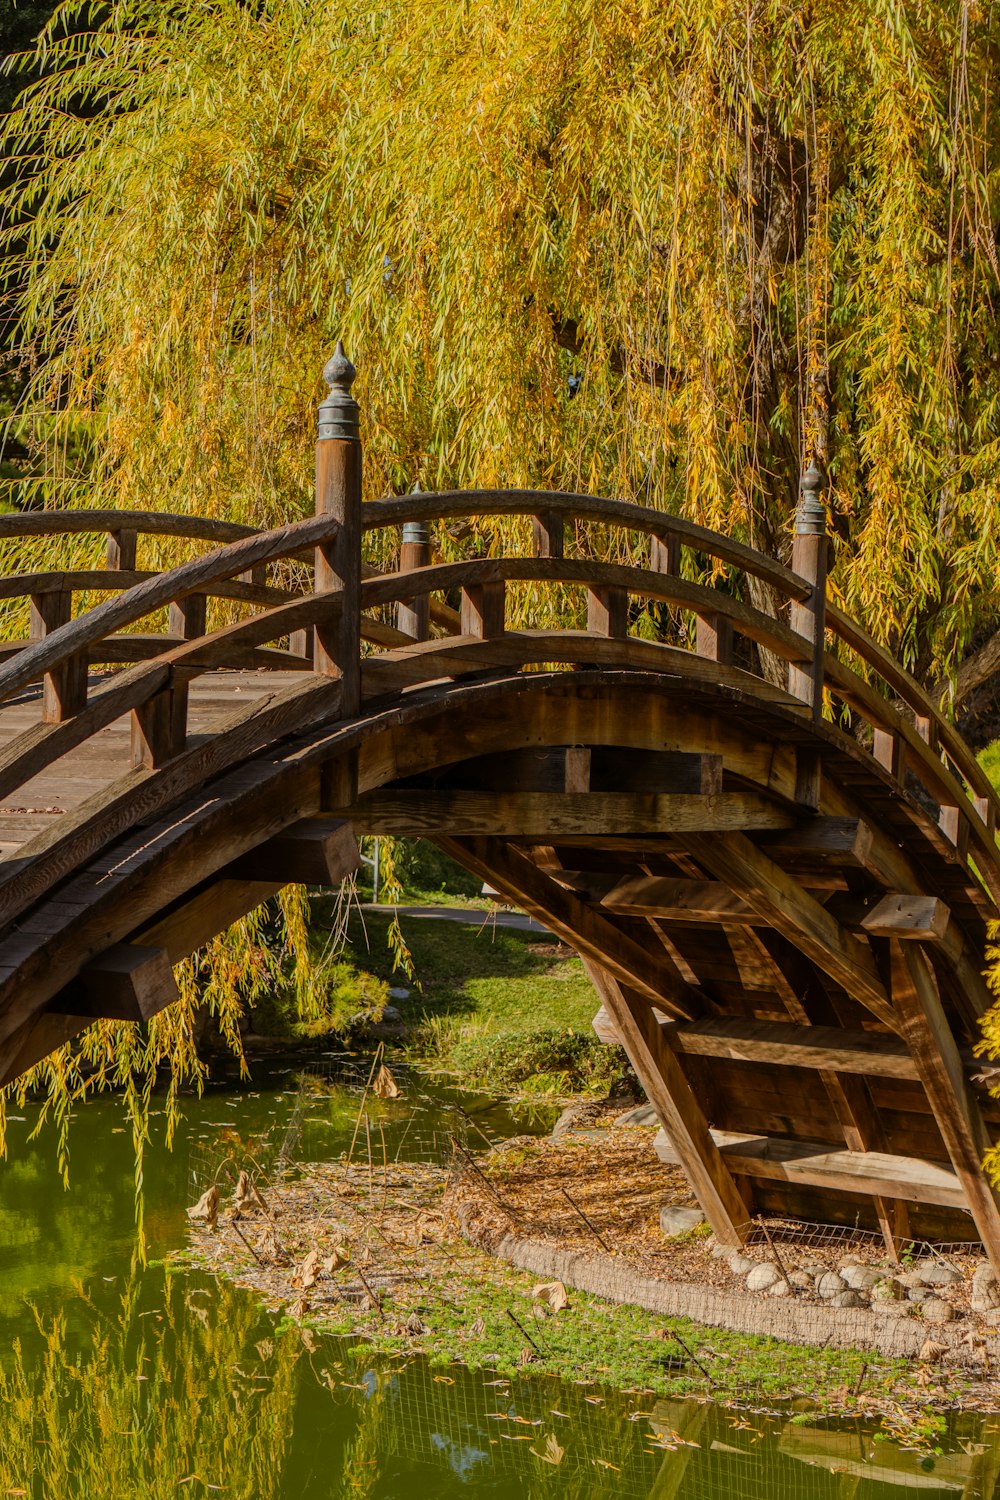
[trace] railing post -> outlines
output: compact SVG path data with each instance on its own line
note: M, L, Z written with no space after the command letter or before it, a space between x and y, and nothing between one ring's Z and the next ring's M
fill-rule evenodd
M71 718L85 707L87 698L88 657L86 651L76 653L43 675L42 717L44 723L56 723ZM29 636L32 641L40 640L52 632L69 623L72 617L72 593L67 590L55 590L31 596Z
M333 622L317 625L314 637L314 668L318 673L341 678L341 714L347 718L360 711L360 612L362 453L359 425L359 406L350 393L356 372L339 341L323 373L331 391L320 406L316 454L316 513L335 516L342 524L335 538L317 548L315 559L315 591L339 591L341 611Z
M423 521L410 521L403 524L399 564L399 571L403 573L428 565L431 559L430 532L428 524ZM429 618L430 600L428 594L408 600L402 600L396 605L396 629L418 641L426 641L429 637ZM414 494L420 494L420 487L418 482L413 489Z
M811 595L803 602L792 601L789 625L812 644L812 661L805 665L791 665L789 669L789 692L811 707L814 719L821 717L824 675L826 585L828 541L826 507L822 497L825 480L814 460L801 477L792 556L792 569L812 585Z

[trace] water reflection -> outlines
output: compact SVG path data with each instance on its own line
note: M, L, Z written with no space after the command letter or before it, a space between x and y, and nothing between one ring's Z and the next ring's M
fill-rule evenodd
M7 1333L0 1347L0 1495L115 1500L221 1495L249 1500L452 1497L510 1500L618 1496L639 1500L844 1500L896 1500L906 1492L994 1500L999 1462L994 1419L956 1418L936 1454L915 1452L861 1424L826 1425L814 1414L744 1415L705 1403L661 1401L545 1379L502 1380L412 1358L376 1361L265 1312L251 1295L196 1274L135 1266L131 1142L113 1102L89 1102L76 1124L71 1192L55 1184L50 1145L28 1140L32 1119L11 1126L11 1160L0 1169L0 1313ZM277 1073L246 1091L219 1089L188 1103L184 1135L174 1155L152 1149L146 1162L146 1219L153 1256L182 1244L191 1173L225 1154L228 1133L273 1143L307 1161L345 1150L358 1109L354 1098ZM493 1135L518 1133L533 1122L452 1090L419 1106L413 1089L407 1099L378 1117L391 1152L424 1154L454 1128L455 1103Z

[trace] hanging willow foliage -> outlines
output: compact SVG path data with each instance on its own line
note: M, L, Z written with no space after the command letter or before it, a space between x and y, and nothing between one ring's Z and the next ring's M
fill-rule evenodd
M4 126L3 149L18 165L0 199L8 253L28 242L9 279L29 381L18 427L38 459L20 503L158 507L270 524L307 513L318 374L338 334L359 365L368 499L412 487L539 485L611 494L682 514L784 556L800 466L814 450L828 467L836 551L833 586L846 605L926 680L970 691L993 658L970 648L1000 615L997 578L1000 352L995 313L998 126L989 87L1000 37L996 7L963 0L609 0L255 0L111 0L99 7L66 0L24 67L42 70Z

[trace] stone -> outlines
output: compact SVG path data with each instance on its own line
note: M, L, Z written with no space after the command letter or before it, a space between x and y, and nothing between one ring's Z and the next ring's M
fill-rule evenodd
M669 1238L689 1233L706 1222L705 1217L700 1209L675 1205L665 1205L660 1209L659 1220L661 1232Z
M917 1264L924 1286L942 1287L951 1285L961 1279L959 1273L946 1266L939 1263L925 1261Z
M781 1297L790 1295L791 1290L787 1282L782 1277L767 1289L767 1295L771 1297Z
M398 1008L392 1005L386 1005L383 1009L381 1019L381 1024L392 1025L399 1024L402 1020L402 1015Z
M884 1273L871 1267L853 1264L842 1266L839 1273L842 1279L849 1288L858 1291L871 1291L884 1277Z
M928 1295L928 1289L918 1283L918 1284L910 1286L906 1289L906 1294L909 1301L915 1303L922 1303Z
M715 1241L710 1248L711 1258L727 1260L735 1254L739 1253L738 1246L718 1241Z
M765 1262L760 1264L756 1264L746 1277L746 1284L749 1291L767 1291L782 1279L780 1273L775 1265Z
M827 1299L831 1298L848 1289L844 1281L837 1272L827 1271L818 1277L815 1284L816 1290L820 1297Z
M945 1324L953 1320L956 1315L954 1307L943 1298L932 1297L923 1302L922 1313L925 1322L933 1324Z
M922 1288L924 1285L923 1275L918 1271L912 1270L896 1273L895 1279L905 1288Z
M814 1287L814 1282L815 1278L807 1272L802 1270L796 1270L789 1273L789 1280L794 1288L801 1290L813 1291Z
M410 997L411 991L408 987L397 986L389 988L388 993L391 1000L404 1000Z
M595 1107L590 1103L576 1102L564 1109L554 1124L551 1134L552 1140L558 1140L571 1132L577 1132L584 1126L592 1124L595 1114Z
M736 1252L729 1257L727 1264L730 1271L737 1276L745 1275L754 1269L757 1263L744 1255L740 1252Z
M614 1122L615 1126L641 1126L658 1127L660 1123L659 1119L653 1106L647 1103L631 1109L615 1118Z
M836 1293L828 1298L828 1305L835 1308L850 1308L862 1306L864 1301L857 1291L848 1288L843 1291Z
M906 1289L896 1277L882 1277L872 1289L872 1299L876 1301L895 1302L906 1300Z
M977 1267L973 1277L971 1295L971 1307L974 1312L981 1313L991 1312L1000 1305L1000 1281L991 1265L984 1264Z

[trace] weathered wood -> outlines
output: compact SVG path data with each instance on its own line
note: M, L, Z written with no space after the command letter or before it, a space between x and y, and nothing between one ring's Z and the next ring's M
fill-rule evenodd
M707 1120L648 1004L594 961L585 959L585 964L601 1000L659 1118L719 1243L736 1246L745 1242L751 1213L710 1135Z
M462 588L461 597L461 634L477 639L488 640L504 635L506 598L504 581L498 580Z
M893 1004L926 1094L987 1254L995 1269L1000 1270L1000 1198L982 1168L983 1157L992 1144L981 1114L965 1078L957 1045L941 1003L933 972L920 947L893 939L890 944Z
M861 925L869 935L902 939L919 939L927 941L943 941L952 917L949 909L939 898L927 896L890 895L883 898L863 919Z
M340 677L342 712L349 717L359 712L361 697L360 631L361 541L362 446L357 431L357 405L349 395L354 372L340 347L327 367L331 393L320 412L320 433L316 446L316 513L337 520L338 531L317 547L314 568L315 587L319 591L339 594L341 608L331 621L317 623L314 634L314 666L319 673ZM333 412L329 423L325 419L328 407Z
M964 1209L967 1202L963 1185L952 1165L896 1154L831 1149L825 1142L791 1141L764 1135L711 1129L710 1134L728 1168L734 1173L762 1179L812 1185L840 1191ZM654 1144L661 1161L683 1165L666 1132L659 1133Z
M873 1032L851 1031L837 1027L754 1020L727 1016L671 1025L671 1043L675 1051L695 1056L715 1057L779 1067L798 1067L873 1076L914 1079L919 1076L907 1045L898 1037Z
M532 517L532 535L534 556L541 558L563 558L565 551L564 522L562 515L546 511Z
M294 883L335 887L359 867L360 858L356 839L351 824L327 819L308 819L289 827L240 859L228 872L231 877L263 882Z
M725 663L731 662L733 653L733 639L732 620L727 616L713 613L698 616L696 628L696 646L697 654L707 659Z
M87 655L77 650L44 672L42 718L44 723L59 723L74 716L85 707L87 694ZM55 632L69 625L72 615L72 593L68 589L55 592L30 595L30 638L33 643L41 643Z
M431 549L429 529L421 523L413 523L404 527L400 550L399 569L401 573L428 566L431 561ZM425 640L429 637L430 603L429 596L425 594L412 600L400 600L396 609L396 626L401 633L416 640Z
M245 877L229 878L222 876L209 882L187 899L181 901L156 921L140 931L138 939L145 944L157 944L168 954L172 963L180 962L276 894L286 881L252 880Z
M790 812L751 791L708 795L591 792L587 793L484 792L453 790L406 790L386 789L366 794L353 805L329 808L332 815L351 820L359 834L428 837L445 828L455 837L477 834L501 837L543 838L585 834L676 833L690 830L755 829L789 826L793 820Z
M80 971L80 977L56 996L49 1006L51 1013L142 1022L147 1020L178 998L178 991L167 952L162 947L121 943L110 948Z
M106 568L117 571L134 571L136 567L137 531L132 527L109 530L107 538L106 559Z
M587 629L593 633L614 638L622 638L628 635L628 592L624 589L611 586L588 589L587 602Z
M131 760L134 769L157 769L184 751L187 734L187 683L178 680L178 674L175 668L169 675L166 688L132 711Z
M826 973L893 1030L898 1028L885 990L868 947L844 928L812 897L742 833L725 833L708 839L704 834L685 835L685 843L701 864L727 884Z

